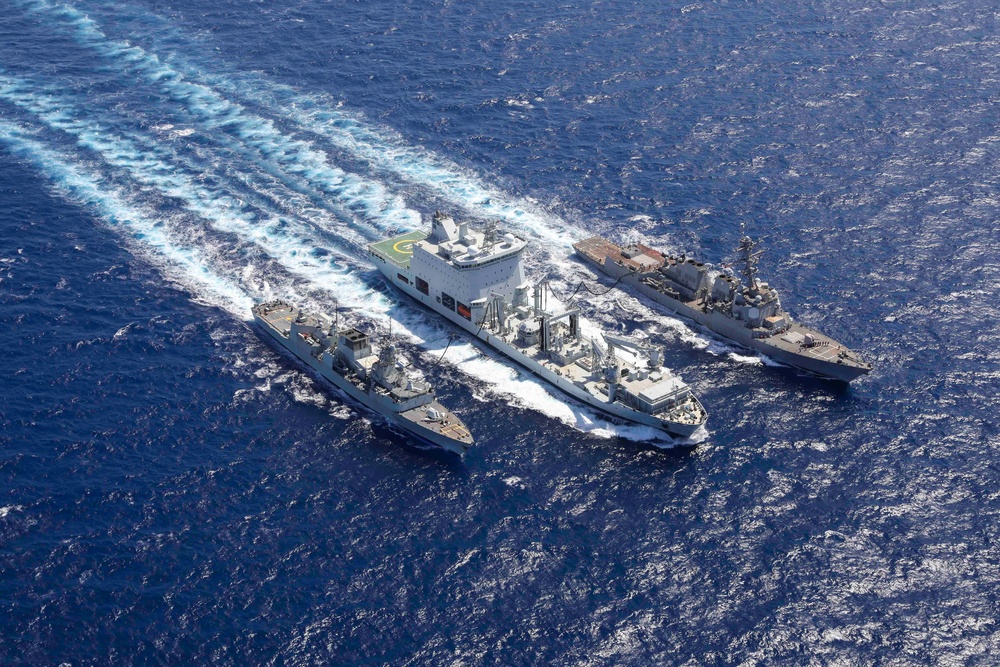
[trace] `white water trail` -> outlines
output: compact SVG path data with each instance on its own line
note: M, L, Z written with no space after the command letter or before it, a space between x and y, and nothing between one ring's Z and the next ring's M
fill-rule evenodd
M260 220L226 193L195 183L192 177L171 160L171 156L158 146L142 145L139 141L116 134L107 124L93 119L91 114L81 114L68 103L47 95L32 94L24 83L0 73L0 97L32 113L50 128L73 136L79 146L99 155L106 164L126 174L132 182L154 189L163 195L179 201L184 209L206 223L213 230L234 235L260 248L290 273L306 281L320 284L338 294L344 305L367 311L367 315L385 315L389 304L352 275L344 272L329 262L319 261L307 250L322 246L322 242L301 230L287 229L302 226L275 216Z
M145 210L128 202L125 195L96 174L36 140L29 129L5 120L0 120L0 140L10 151L27 159L48 179L54 189L70 200L94 212L97 218L120 233L132 252L159 269L167 279L180 285L209 304L219 307L242 319L249 319L252 300L238 285L211 270L212 260L196 247L185 246L175 238L159 213Z
M7 99L36 115L54 129L73 134L80 145L101 155L111 166L126 172L137 182L183 202L184 208L205 221L215 230L229 232L255 244L295 276L324 289L335 289L339 299L348 294L347 304L355 303L369 315L386 314L390 306L356 279L335 271L326 271L309 258L309 251L320 243L313 235L305 234L294 219L258 220L233 210L231 197L207 189L175 169L182 160L176 152L164 155L155 142L118 137L109 139L105 128L65 119L65 109L51 109L51 101L26 96L14 86ZM263 155L270 174L277 176L291 197L304 192L289 185L287 174L304 175L309 183L358 177L341 171L329 172L325 155L304 142L284 136L272 121L249 114L242 105L234 104L205 84L187 82L182 73L163 63L160 58L126 42L109 40L93 21L71 7L29 0L32 11L48 11L61 20L69 20L80 42L112 60L125 62L167 93L211 131L237 127L235 153ZM517 404L534 408L590 433L648 439L662 436L653 429L615 426L557 398L533 380L526 379L503 364L477 353L456 359L457 348L446 357L465 373L486 383L495 392L512 396ZM525 211L507 201L498 209L491 209L493 197L502 201L503 193L485 190L466 176L445 170L430 181L451 183L444 189L465 198L464 203L485 205L488 210L525 223ZM360 207L360 213L374 232L399 226L394 213L406 207L391 208L378 204ZM441 326L428 324L422 315L416 319L406 316L408 333L423 343L440 337ZM379 183L345 191L359 201L392 199ZM395 161L407 167L401 172L416 178L423 169L421 164L398 159L399 155L420 155L400 149ZM554 232L564 244L573 238L555 227L543 227L541 237L551 239ZM292 229L279 235L271 222ZM272 202L281 198L281 191L267 193ZM307 191L315 198L317 191Z
M429 151L407 145L405 139L392 129L372 126L360 114L342 110L337 102L322 94L305 93L256 75L230 71L220 74L198 65L186 52L172 52L167 59L125 40L110 39L95 21L74 8L44 0L18 0L33 11L47 13L69 25L81 43L126 70L134 69L144 75L147 81L187 110L200 125L203 136L238 151L248 143L261 158L254 161L288 186L288 172L304 181L292 189L320 207L337 201L326 197L330 180L348 183L342 194L352 202L345 210L362 218L353 223L369 241L393 231L421 227L420 215L387 193L383 185L339 170L333 176L325 164L326 155L311 143L289 137L279 129L274 118L320 138L379 172L393 174L406 182L427 189L479 217L499 219L533 240L534 269L544 269L557 291L572 291L580 282L595 283L591 272L569 258L572 243L591 234L528 200L515 197L485 183L473 173ZM618 318L609 315L628 303L626 310L642 320L651 321L690 346L716 353L716 346L676 318L666 315L618 292L610 294L581 294L592 306L591 315L613 328ZM156 33L168 34L177 43L188 42L168 20L144 12L142 25L157 24ZM244 100L274 117L264 118L233 99ZM308 202L296 206L296 214L309 219ZM365 240L350 236L351 242L363 248ZM226 139L234 131L236 143ZM144 37L155 40L155 33ZM281 198L268 193L277 202Z
M161 91L196 121L205 140L225 143L231 148L253 156L257 163L277 167L286 185L294 189L293 178L312 186L311 196L337 203L340 208L384 225L372 231L382 231L418 227L421 222L419 214L406 206L400 195L389 193L381 183L351 174L330 164L327 155L307 142L291 137L280 131L273 120L248 111L244 105L231 101L210 86L190 79L169 62L127 41L110 39L94 20L72 6L40 0L18 0L30 12L42 15L71 29L78 42L121 68L123 74L138 73L148 84Z
M403 137L388 129L374 129L357 115L338 110L333 102L318 95L306 95L267 80L229 72L221 76L203 70L182 54L172 54L168 61L128 41L109 38L93 19L74 7L45 0L15 0L31 12L48 15L71 28L78 42L109 60L135 71L201 120L209 131L234 132L270 159L295 165L295 171L319 188L343 181L343 171L330 169L325 156L308 142L289 138L278 129L274 120L249 112L244 104L229 99L219 91L258 105L263 104L274 115L291 122L377 168L431 190L482 218L497 218L539 240L553 257L566 256L573 241L586 233L529 200L509 197L505 192L485 184L472 173L432 153L407 146ZM401 208L395 225L412 228L420 225L419 216L414 217ZM358 197L367 201L391 199L386 195L374 196L369 192ZM347 189L372 187L370 183L349 185ZM147 22L157 17L143 16ZM171 30L164 20L164 30ZM380 212L369 208L368 214Z
M0 97L36 113L43 122L78 139L78 145L101 156L108 165L126 172L133 180L183 202L185 210L229 233L248 237L264 250L275 254L283 266L299 277L329 288L331 276L314 272L283 245L299 246L303 240L280 240L278 253L266 226L252 233L253 218L233 214L227 205L215 202L228 197L194 185L186 174L173 169L157 155L142 152L135 143L112 134L104 124L93 120L65 120L76 115L49 97L32 97L21 90L16 97L10 94L11 80L0 78ZM82 170L22 133L6 127L2 138L16 151L30 156L38 168L72 198L92 207L101 218L110 221L128 220L130 227L142 233L141 239L171 261L153 261L168 275L176 274L179 267L187 272L178 281L191 292L246 319L251 299L246 292L205 268L209 263L197 248L180 248L168 242L169 232L150 221L161 217L157 214L142 214L101 177L82 174ZM471 342L451 346L444 358L462 372L485 383L493 393L506 395L519 407L534 409L578 429L602 437L625 437L638 440L661 440L663 435L652 428L616 425L596 416L592 411L567 402L520 371L481 353ZM441 353L448 328L427 322L426 316L411 309L394 309L395 329L410 336L434 359ZM390 310L389 303L350 275L334 274L339 281L335 294L368 317L384 318ZM219 301L219 293L228 297Z

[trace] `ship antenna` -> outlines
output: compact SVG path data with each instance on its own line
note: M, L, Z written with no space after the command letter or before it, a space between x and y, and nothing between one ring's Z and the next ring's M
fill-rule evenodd
M740 272L747 278L747 286L752 294L756 292L758 284L757 279L758 270L757 267L758 261L763 251L754 252L759 246L759 242L755 242L745 233L745 224L741 222L740 227L741 240L737 250L739 254L739 259L743 264L743 270Z
M396 348L392 336L392 326L393 322L392 318L387 316L388 322L388 334L381 340L379 345L378 364L384 368L390 369L396 361Z
M484 241L483 248L484 254L489 254L493 249L495 245L497 237L497 221L488 221L484 229Z

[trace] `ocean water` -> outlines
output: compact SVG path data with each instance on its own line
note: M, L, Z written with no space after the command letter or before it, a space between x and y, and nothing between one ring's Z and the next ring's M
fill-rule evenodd
M341 2L10 0L0 5L0 331L7 342L0 368L0 664L551 665L987 665L1000 653L1000 479L997 463L1000 380L1000 131L1000 16L987 2L711 2ZM561 290L603 282L571 257L571 242L592 233L645 241L720 263L730 258L742 224L766 242L762 271L793 315L860 350L876 369L849 387L806 377L716 339L623 291L586 299L584 311L600 327L653 340L698 394L712 416L695 443L675 443L646 429L615 424L557 394L475 345L386 287L365 257L366 243L422 224L435 209L509 228L533 241L528 268ZM323 310L339 305L405 337L407 355L426 364L443 400L461 414L479 441L463 459L419 449L381 420L332 392L266 344L248 324L252 302L275 296Z

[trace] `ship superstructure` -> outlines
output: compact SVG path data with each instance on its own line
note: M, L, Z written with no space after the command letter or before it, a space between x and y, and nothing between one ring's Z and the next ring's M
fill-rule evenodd
M758 278L759 245L741 230L741 239L737 251L742 281L732 272L713 272L708 265L684 256L665 255L645 245L633 244L622 247L597 236L575 243L574 247L580 257L603 272L672 310L743 346L756 350L779 362L822 376L848 382L871 371L871 366L850 349L818 331L796 322L782 307L777 291Z
M356 401L389 419L400 428L424 441L460 455L473 444L473 438L463 422L436 399L433 389L427 382L411 373L397 356L397 350L391 342L377 350L368 335L355 327L337 331L335 324L328 318L306 313L282 300L254 305L252 314L260 328L286 350Z
M545 282L533 284L526 279L522 257L527 242L511 233L501 234L493 224L480 231L439 212L434 215L430 232L411 232L370 245L374 263L393 285L579 401L624 420L654 426L674 435L689 436L706 421L707 414L686 383L662 365L662 350L610 336L588 337L582 333L579 308L557 301Z

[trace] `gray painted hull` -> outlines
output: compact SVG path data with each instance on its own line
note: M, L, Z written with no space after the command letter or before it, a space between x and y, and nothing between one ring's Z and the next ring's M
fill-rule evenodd
M360 389L346 378L305 350L297 349L293 341L281 335L255 312L254 319L259 328L267 334L268 339L277 342L281 349L309 367L320 377L333 385L361 405L383 416L396 426L410 434L432 445L460 455L464 454L469 447L461 442L443 435L424 426L420 423L405 417L395 410L395 406L391 399L377 395L372 395Z
M673 311L742 346L759 352L778 362L822 376L847 382L867 373L869 369L846 364L826 361L785 349L771 341L779 337L757 338L739 321L735 321L719 311L703 312L652 288L639 280L642 274L636 274L614 264L606 266L584 253L577 252L578 256L589 265L631 287L641 294ZM800 325L793 325L800 329L808 330Z

